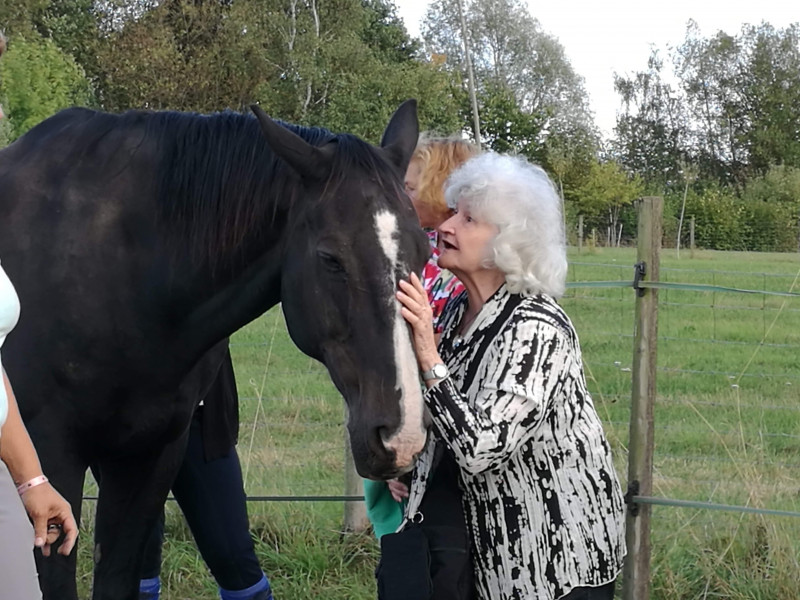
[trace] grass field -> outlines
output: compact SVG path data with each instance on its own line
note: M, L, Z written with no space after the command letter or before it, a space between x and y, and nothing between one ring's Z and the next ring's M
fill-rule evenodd
M776 296L669 290L660 292L659 314L658 397L656 408L655 492L657 496L800 512L800 300ZM231 342L241 400L240 451L249 495L335 495L343 492L344 439L342 402L321 366L299 353L288 338L279 309L272 311L236 334ZM668 600L701 598L795 600L800 576L800 519L695 509L653 507L653 598ZM278 600L364 600L374 598L373 575L378 549L370 535L341 535L342 505L337 502L251 502L251 523L262 565L270 577ZM626 474L634 295L630 288L580 288L586 281L631 281L636 252L629 249L597 249L571 252L570 281L575 283L562 302L581 338L587 379L614 450L623 487ZM663 251L661 281L704 284L743 289L800 292L800 255L683 251L679 260L673 251ZM176 506L169 505L163 574L164 599L216 599L216 588L196 550ZM80 566L83 595L88 596L91 525L84 527ZM92 502L86 502L85 513L91 514Z

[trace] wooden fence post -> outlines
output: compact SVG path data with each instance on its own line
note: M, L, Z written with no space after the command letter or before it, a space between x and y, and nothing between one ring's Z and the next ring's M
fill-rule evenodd
M694 257L695 243L695 217L693 214L690 221L690 243L691 257Z
M363 496L364 493L362 479L357 472L355 467L347 428L345 426L345 469L344 496ZM345 532L364 532L369 526L369 521L367 517L365 505L363 501L344 501L344 519L343 528Z
M651 506L646 504L637 504L632 501L634 495L650 496L652 492L652 481L654 430L653 414L656 395L656 379L658 290L639 287L636 291L630 429L626 529L627 554L623 574L623 600L644 600L650 597L650 528ZM663 197L644 197L638 203L637 263L635 280L659 281L659 259L662 237Z
M581 254L582 250L584 231L584 216L579 214L578 219L578 253Z

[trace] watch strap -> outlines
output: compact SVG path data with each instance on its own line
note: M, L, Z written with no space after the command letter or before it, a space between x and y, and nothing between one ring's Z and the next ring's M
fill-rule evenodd
M442 363L438 363L433 365L431 369L426 371L422 373L422 377L424 381L438 380L446 378L449 374L448 368Z

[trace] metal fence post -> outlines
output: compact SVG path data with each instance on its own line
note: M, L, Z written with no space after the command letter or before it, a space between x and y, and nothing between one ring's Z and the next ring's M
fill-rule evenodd
M633 496L652 496L652 479L654 432L653 416L656 393L657 323L658 295L656 289L636 288L630 429L626 529L627 556L623 573L623 600L646 600L650 595L650 528L651 506L633 502ZM640 280L659 281L659 254L661 249L663 201L662 197L644 197L638 201L637 269L634 285Z

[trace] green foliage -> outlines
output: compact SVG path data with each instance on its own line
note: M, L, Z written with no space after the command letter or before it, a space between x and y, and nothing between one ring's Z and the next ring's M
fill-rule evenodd
M13 141L13 130L11 122L6 118L2 118L0 121L0 148L5 147Z
M688 222L691 217L695 217L695 242L698 247L720 250L745 250L769 252L783 252L796 250L798 242L798 206L792 202L764 201L755 194L739 198L726 187L713 186L701 191L690 189L687 196L684 227L682 233L682 245L688 245ZM665 234L672 245L680 210L681 198L677 194L670 197L666 207Z
M59 110L74 105L90 105L93 101L91 88L83 70L72 57L58 48L52 40L34 36L29 38L18 37L11 40L7 52L0 61L0 95L3 99L3 105L12 128L11 138L14 139Z
M396 13L396 8L390 0L361 0L365 10L365 23L360 33L360 37L365 44L388 62L404 63L413 60L421 53L421 45L419 40L410 38L404 24Z
M700 194L694 192L690 190L687 197L685 214L696 218L695 239L698 246L702 248L711 248L721 250L742 250L747 249L743 232L740 226L743 220L743 205L728 189L717 187L712 187Z
M101 85L104 108L122 110L133 107L211 112L228 107L241 111L258 100L268 113L287 121L351 132L377 142L393 109L409 97L419 98L422 126L450 132L461 130L458 87L451 73L418 58L418 43L409 37L392 4L383 0L341 0L286 5L278 0L239 0L223 4L168 0L106 35L100 47Z
M776 202L794 205L800 208L800 168L783 165L778 165L770 168L764 175L753 178L748 181L743 192L743 197L752 201Z
M679 165L683 162L695 165L702 180L740 188L752 177L763 175L776 163L800 168L800 23L779 30L766 23L745 26L736 36L721 31L708 38L702 38L696 24L690 21L683 43L672 51L672 66L677 83L673 86L667 83L663 61L655 50L646 69L628 78L616 78L615 86L623 102L623 112L617 123L614 152L626 166L640 173L648 183L658 183L665 191L680 183Z
M632 204L635 199L641 196L643 185L638 176L629 176L618 163L612 161L591 163L589 171L581 185L567 196L568 203L572 205L570 209L571 213L577 215L584 215L584 233L596 228L606 240L607 245L613 245L620 234L618 229L621 223L629 238L636 232L630 223L626 225L621 219L624 209Z
M681 182L680 167L683 160L686 133L679 100L670 86L662 82L663 62L655 51L648 60L648 69L627 78L615 75L615 88L622 98L623 109L615 128L616 137L611 144L613 153L626 168L640 175L647 184L656 185L667 190L672 182Z
M748 250L763 252L782 252L796 250L798 246L798 229L797 224L798 214L796 205L777 203L769 203L757 201L743 201L740 216L740 227L745 246Z
M495 152L520 154L539 164L543 161L545 153L541 134L546 118L540 114L532 114L521 109L510 89L500 84L490 84L483 88L478 97L482 141ZM465 119L471 119L471 105L465 96Z
M499 151L516 151L542 164L547 161L548 138L555 136L568 141L568 147L585 146L585 151L576 153L595 155L598 147L597 135L592 122L582 78L575 73L560 42L545 32L521 0L475 0L464 5L469 48L474 68L474 80L481 124L481 136L486 138L488 146ZM437 0L429 6L422 27L426 51L441 58L451 70L460 74L465 87L468 81L468 71L462 46L462 30L457 0ZM465 121L472 130L473 122L470 104L465 104Z

